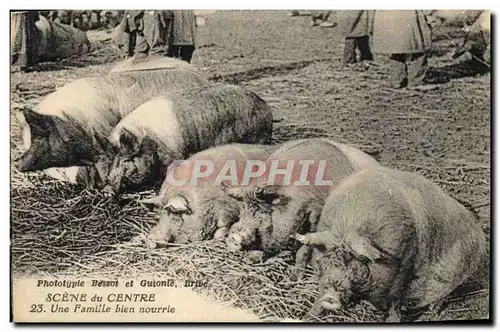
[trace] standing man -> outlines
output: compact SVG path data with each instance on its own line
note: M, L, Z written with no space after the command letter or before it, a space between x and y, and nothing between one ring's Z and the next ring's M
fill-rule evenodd
M11 11L11 48L10 52L11 56L11 65L18 66L23 70L25 70L38 62L37 56L38 48L38 44L41 37L37 29L35 24L39 19L39 12L31 10L33 11Z
M377 10L375 14L373 45L374 51L386 54L390 54L391 71L390 76L390 83L393 88L400 88L409 87L419 89L426 83L444 83L427 78L427 71L428 67L427 60L428 52L431 47L431 29L436 23L436 18L431 10Z
M130 41L132 44L134 55L142 56L153 55L168 55L169 51L169 46L171 42L171 33L173 17L172 11L168 10L153 11L151 10L130 10L127 15L126 30L131 36Z
M345 40L344 52L342 66L344 66L358 62L356 55L356 49L358 49L360 53L359 61L373 61L373 56L370 49L369 38L373 34L374 14L375 14L373 10L343 10L338 13L341 32Z
M195 49L196 20L195 18L194 11L190 10L175 10L173 13L172 38L172 44L169 50L168 56L181 59L190 63Z

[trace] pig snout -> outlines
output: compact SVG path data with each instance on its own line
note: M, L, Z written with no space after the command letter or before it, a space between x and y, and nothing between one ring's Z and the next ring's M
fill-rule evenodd
M22 156L15 159L15 164L18 170L22 172L26 172L28 171L26 163L23 159L23 157Z
M229 234L228 239L227 237L226 243L228 250L233 251L241 251L256 241L256 230L252 228L248 229L244 229L240 231Z
M338 310L342 308L342 304L341 299L338 293L333 291L329 291L322 295L318 301L320 306L325 310L331 311L334 310Z
M19 171L24 172L28 172L38 170L35 166L35 161L36 159L32 152L32 151L29 150L24 153L15 159L15 163Z
M242 245L243 240L242 236L238 233L234 233L229 235L226 241L226 243L228 250L233 251L242 251L243 249L243 243Z

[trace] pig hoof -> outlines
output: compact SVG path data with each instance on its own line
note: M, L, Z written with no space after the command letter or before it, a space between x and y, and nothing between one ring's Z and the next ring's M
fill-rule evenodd
M305 273L304 269L302 268L293 267L290 276L290 281L296 282L301 280L303 277Z
M227 248L231 251L241 251L243 248L242 244L243 238L240 234L236 233L234 233L228 237L226 242Z
M264 256L264 255L263 251L253 250L255 251L251 251L246 255L245 260L247 262L253 264L259 263L263 262Z
M295 237L296 240L304 244L308 244L308 243L306 235L296 234Z

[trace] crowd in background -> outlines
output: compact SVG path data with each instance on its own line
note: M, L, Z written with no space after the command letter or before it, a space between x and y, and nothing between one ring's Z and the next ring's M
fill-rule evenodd
M131 10L126 13L116 30L113 38L116 44L123 48L128 56L163 55L184 60L190 63L195 49L196 22L194 11L188 10L162 10L158 11L138 10Z
M93 29L113 29L113 40L123 51L126 56L142 56L156 54L177 58L190 62L195 49L195 40L196 20L193 10L138 10L120 11L84 10L48 10L44 11L11 11L11 64L26 70L40 60L39 47L41 43L50 44L68 44L68 48L74 47L75 40L66 40L77 34L76 30L81 31ZM52 32L59 29L67 29L67 36L59 40L50 37L58 37ZM49 28L48 24L52 24Z
M108 29L114 28L120 21L125 14L126 10L45 10L40 12L40 14L46 17L50 20L56 22L69 25L84 31L88 30L101 28Z
M292 11L291 16L311 15L313 26L336 27L345 42L342 66L349 67L358 63L366 64L375 60L372 51L381 54L387 54L390 62L390 83L395 88L421 88L430 83L443 83L450 80L443 76L433 76L428 69L427 61L431 44L432 29L440 20L436 10L343 10L338 11L312 11L306 12ZM53 22L59 22L83 30L98 28L113 29L113 40L129 58L133 56L162 55L177 58L190 62L195 50L196 22L194 11L188 10L132 10L126 11L80 10L64 11L49 10L47 11L24 11L11 15L11 26L15 27L21 44L26 46L17 48L23 50L11 56L11 63L21 63L21 67L29 66L35 60L30 56L29 47L37 42L35 23L42 14Z
M447 83L449 77L442 75L437 75L428 69L428 58L432 43L432 29L440 22L444 20L436 10L342 10L338 11L314 11L306 12L292 11L290 16L299 16L308 15L312 17L311 26L336 27L340 36L345 40L342 67L348 67L359 63L364 64L372 62L374 58L372 51L378 53L388 55L390 64L390 73L389 78L391 86L397 89L406 87L417 89L425 89L431 84ZM482 61L482 55L479 51L475 56L477 60ZM317 21L323 21L320 25Z

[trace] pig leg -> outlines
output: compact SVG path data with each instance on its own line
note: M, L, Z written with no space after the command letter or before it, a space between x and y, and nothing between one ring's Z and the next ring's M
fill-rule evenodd
M290 278L292 281L296 281L301 280L303 276L308 262L310 262L312 256L313 250L313 248L307 245L302 245L299 249L296 254L295 266L293 267Z
M217 230L214 236L214 239L221 240L227 237L229 233L231 226L236 223L239 217L239 209L232 206L225 206L225 208L220 210L217 219Z
M253 251L249 251L247 255L245 257L245 261L251 264L260 263L264 261L264 252L259 250L251 250Z
M389 322L401 322L401 309L402 301L407 299L406 295L408 292L408 286L413 275L412 265L414 256L416 251L416 244L414 239L402 244L401 254L403 258L400 260L398 271L394 278L387 298L391 306L389 310L389 315L386 321Z
M157 225L152 228L146 238L146 245L149 249L153 249L157 247L158 244L163 243L168 243L170 235L169 236L170 231L168 225L165 224L167 223L159 222Z
M434 278L429 278L425 276L420 276L411 282L407 292L408 296L406 301L410 310L421 310L424 308L428 307L428 314L432 317L437 317L442 311L446 303L445 299L441 297L443 296L440 291L445 290L449 287L447 282L436 283Z
M304 235L298 234L295 235L294 238L301 243L307 245L318 245L326 246L330 244L333 244L333 237L330 231L324 231L322 232L310 233L302 234Z
M310 202L307 208L309 225L309 231L312 232L316 231L323 208L323 205L319 203L314 202Z
M77 182L85 185L87 189L98 188L101 184L102 183L101 179L97 170L94 166L81 166L83 167L79 167L77 177Z
M385 321L388 322L393 323L397 323L401 322L401 314L400 310L399 305L395 304L393 304L390 309L388 313L388 316Z

